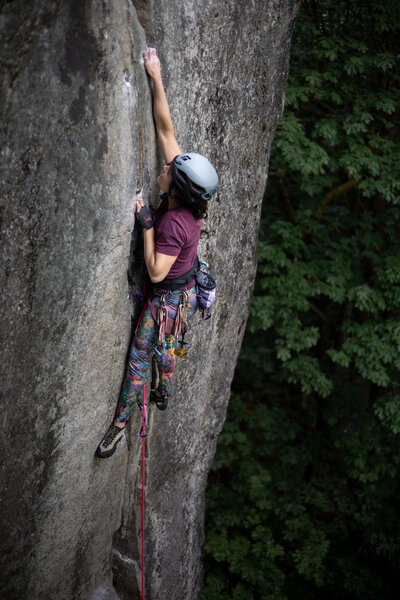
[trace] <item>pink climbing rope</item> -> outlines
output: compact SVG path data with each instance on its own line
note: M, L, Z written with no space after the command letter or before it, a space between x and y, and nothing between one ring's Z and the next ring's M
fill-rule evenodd
M145 515L145 437L143 434L142 441L142 595L141 593L142 600L144 600L144 537ZM146 414L145 395L145 384L143 390L143 396L142 419L142 432L145 433L145 428L147 424L145 414Z

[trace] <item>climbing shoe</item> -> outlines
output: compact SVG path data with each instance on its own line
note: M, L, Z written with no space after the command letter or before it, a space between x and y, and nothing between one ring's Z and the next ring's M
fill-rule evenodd
M107 431L103 439L99 445L96 450L96 455L101 458L106 458L111 456L115 451L118 443L122 438L125 427L119 428L112 423Z
M150 400L155 403L155 404L159 410L164 410L167 408L168 404L168 394L166 394L162 392L158 389L154 390L152 390L150 394Z

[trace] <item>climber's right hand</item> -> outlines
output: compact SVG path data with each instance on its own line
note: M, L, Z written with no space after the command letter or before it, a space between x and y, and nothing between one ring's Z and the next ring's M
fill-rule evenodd
M154 226L152 216L148 207L144 205L143 200L138 198L137 197L136 204L136 215L140 225L144 229L149 229Z
M160 62L155 48L148 48L148 52L143 52L144 62L145 67L147 72L149 76L153 79L157 77L161 77L161 73Z

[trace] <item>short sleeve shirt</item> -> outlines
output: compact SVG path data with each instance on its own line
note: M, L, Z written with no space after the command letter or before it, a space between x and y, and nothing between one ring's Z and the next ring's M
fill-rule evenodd
M168 201L164 199L154 217L155 231L155 248L157 252L171 256L177 256L176 260L172 266L167 276L169 278L175 278L180 276L187 272L192 267L197 254L197 248L200 237L202 219L196 219L192 214L188 208L181 206L168 210Z

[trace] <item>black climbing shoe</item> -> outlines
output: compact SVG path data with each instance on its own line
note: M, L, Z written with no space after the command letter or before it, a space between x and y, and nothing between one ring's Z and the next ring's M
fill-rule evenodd
M159 410L164 410L167 408L168 404L168 395L159 391L159 389L155 389L157 390L152 390L150 394L150 400L154 402Z
M101 458L106 458L111 456L115 451L118 443L122 438L125 427L119 428L112 423L107 431L103 439L99 445L96 450L96 455Z

